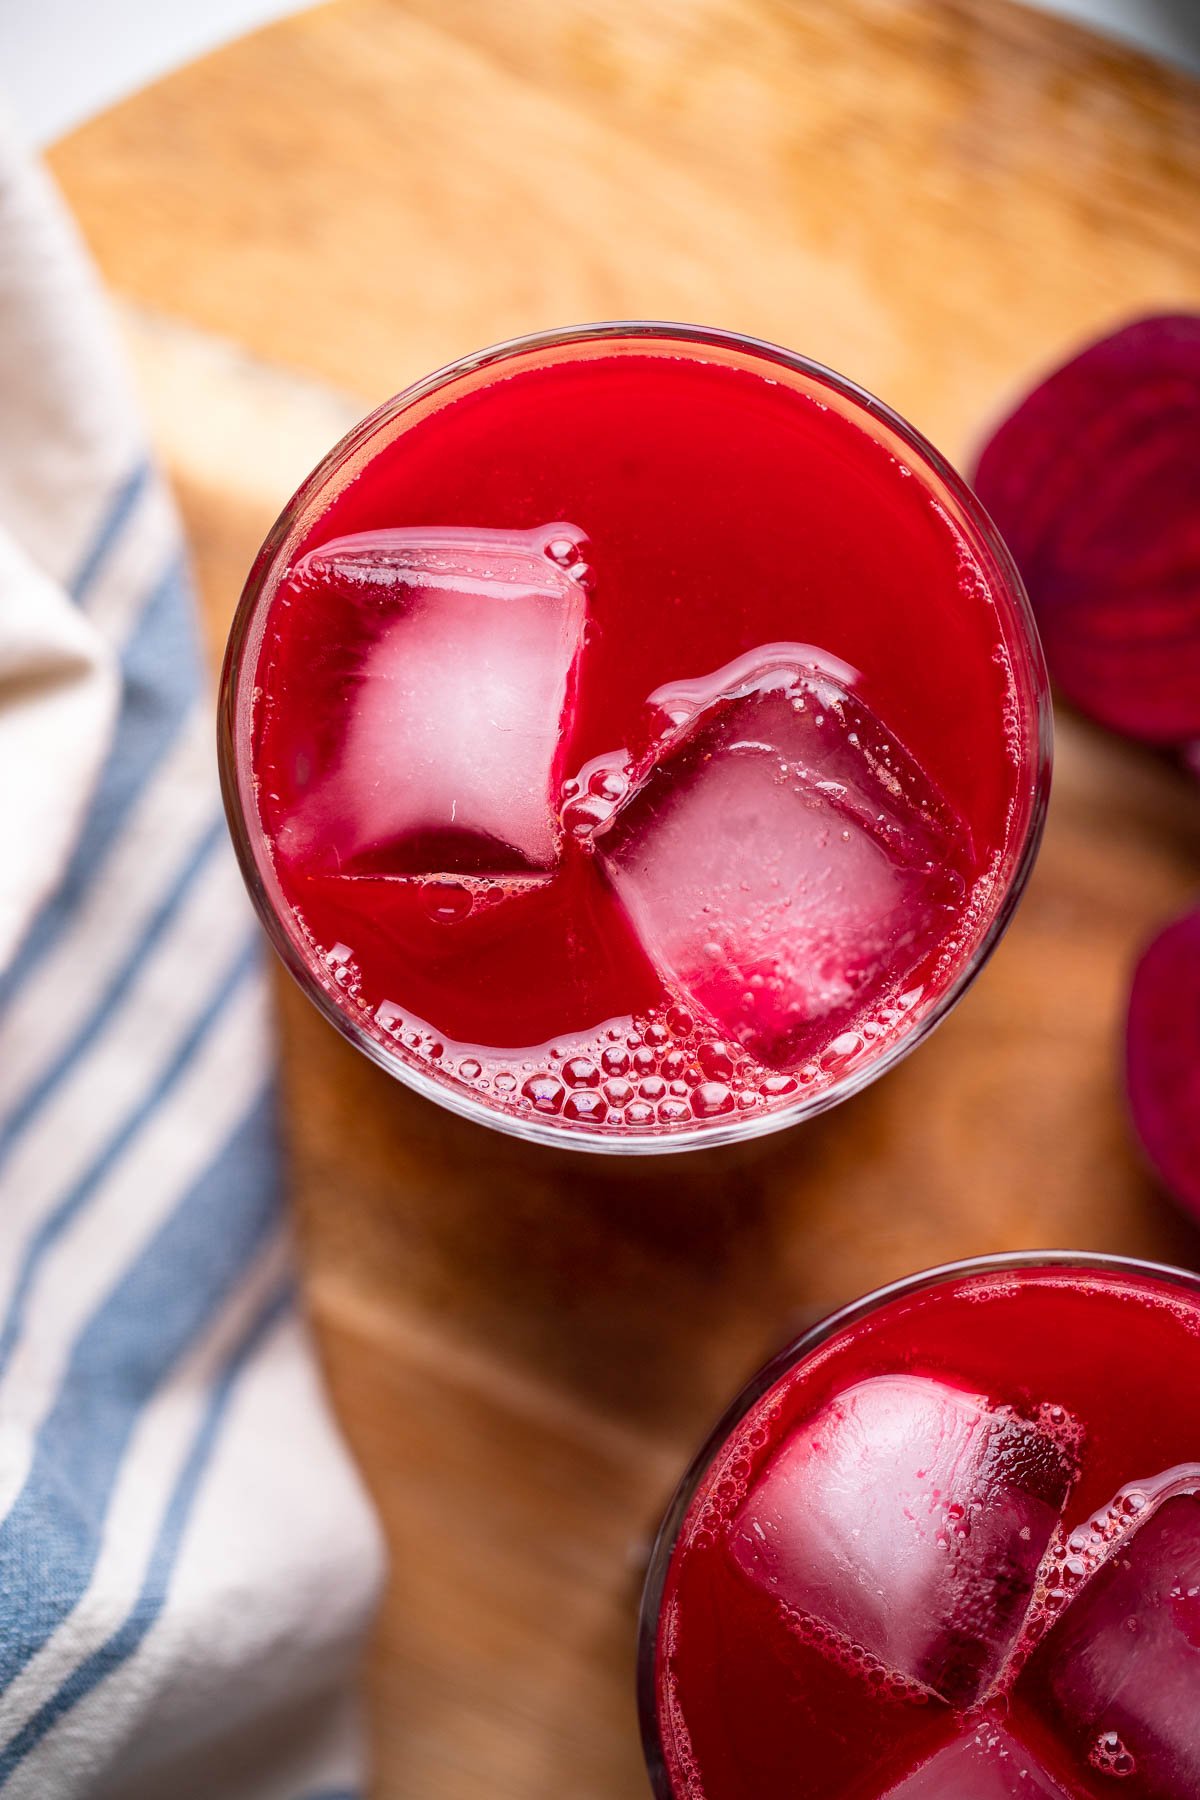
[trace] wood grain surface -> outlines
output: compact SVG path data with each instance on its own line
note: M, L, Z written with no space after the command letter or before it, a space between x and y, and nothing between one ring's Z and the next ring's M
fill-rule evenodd
M507 334L597 317L653 316L719 323L797 346L875 388L958 460L1021 387L1080 340L1145 308L1200 305L1200 112L1188 81L1041 16L985 0L342 0L223 50L85 127L51 158L115 294L152 420L191 527L215 654L256 543L297 479L355 415L430 367ZM1073 1245L1200 1263L1200 1241L1137 1164L1122 1114L1117 1050L1130 963L1145 936L1200 888L1200 798L1173 770L1064 717L1046 847L1014 928L961 1008L916 1057L830 1117L744 1149L625 1164L521 1146L441 1113L360 1060L280 978L286 1114L309 1297L338 1408L386 1522L395 1567L368 1668L377 1800L611 1800L645 1791L631 1698L634 1611L643 1547L687 1454L735 1385L802 1320L876 1283L937 1260L1010 1247Z

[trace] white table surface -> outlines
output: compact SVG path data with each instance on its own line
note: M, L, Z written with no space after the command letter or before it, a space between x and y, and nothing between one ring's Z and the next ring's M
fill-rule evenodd
M136 89L226 41L314 0L0 0L0 105L7 106L23 136L35 145L45 144ZM1034 0L1046 8L1074 18L1200 73L1200 0Z

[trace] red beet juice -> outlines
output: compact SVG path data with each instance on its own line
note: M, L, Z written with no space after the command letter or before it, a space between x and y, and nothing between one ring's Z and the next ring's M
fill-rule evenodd
M996 938L1034 853L1049 765L1044 671L1025 601L1007 554L965 487L907 426L845 382L780 350L688 327L610 327L522 342L459 364L373 414L307 481L263 547L231 635L222 714L222 765L231 818L249 880L283 956L328 1015L378 1062L446 1104L525 1134L607 1148L670 1147L768 1127L824 1106L892 1061L947 1007Z
M1194 1800L1200 1792L1200 1277L1115 1260L1064 1257L966 1264L904 1282L828 1321L764 1371L720 1427L684 1484L655 1551L643 1615L642 1712L652 1782L661 1800L1107 1800Z

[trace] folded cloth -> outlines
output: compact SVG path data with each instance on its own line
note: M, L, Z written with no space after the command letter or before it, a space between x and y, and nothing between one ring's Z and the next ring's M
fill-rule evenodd
M147 460L91 269L45 177L0 137L0 1155L0 1796L14 1800L327 1800L356 1792L360 1771L354 1669L381 1575L378 1529L327 1410L296 1301L281 1203L267 1007L255 933L220 817L214 773L212 709L202 678L178 526L165 487Z

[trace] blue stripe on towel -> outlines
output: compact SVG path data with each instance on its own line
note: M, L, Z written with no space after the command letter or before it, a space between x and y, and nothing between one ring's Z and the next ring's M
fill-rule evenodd
M136 628L122 654L123 700L114 742L82 834L69 866L60 898L73 895L87 886L94 874L97 858L111 841L171 743L199 690L198 649L185 564L176 555L155 583L145 603Z
M277 1150L273 1090L261 1097L141 1254L135 1259L77 1337L57 1400L40 1429L26 1483L0 1529L0 1592L6 1601L0 1623L0 1690L5 1688L46 1642L86 1591L101 1547L105 1516L127 1447L143 1408L165 1376L208 1324L277 1220Z
M90 1015L80 1025L62 1054L31 1083L0 1124L0 1169L15 1140L20 1137L47 1099L63 1082L108 1023L179 909L197 876L225 835L223 817L216 815L206 824L196 841L188 847L182 863L135 944L114 971ZM0 1368L4 1362L3 1338L0 1334Z
M292 1303L295 1288L289 1278L271 1295L220 1370L210 1389L207 1407L160 1523L140 1592L125 1619L109 1638L71 1672L59 1687L0 1752L0 1787L4 1786L22 1760L67 1712L136 1652L164 1610L172 1576L190 1517L241 1372Z
M84 601L109 554L119 539L140 495L147 485L151 474L150 463L144 461L135 467L113 496L89 547L82 558L70 585L72 596L79 602Z
M244 940L204 1007L188 1029L146 1093L125 1118L81 1177L68 1189L51 1213L44 1219L28 1243L15 1280L7 1314L0 1329L0 1375L4 1371L21 1332L37 1273L46 1255L112 1169L177 1082L238 989L257 968L257 936Z
M122 657L124 696L113 744L86 821L56 897L42 911L8 971L0 979L0 1008L26 982L66 927L133 806L151 780L156 767L173 742L199 691L197 644L185 567L177 557L153 589Z

